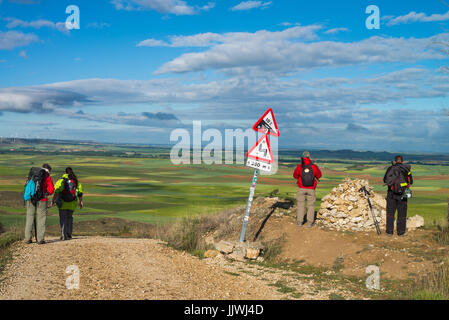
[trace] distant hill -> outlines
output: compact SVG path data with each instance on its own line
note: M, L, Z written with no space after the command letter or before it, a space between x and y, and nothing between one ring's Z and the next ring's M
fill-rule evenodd
M315 151L311 151L313 159L330 159L337 160L335 159L350 160L368 160L389 161L393 160L396 155L399 154L403 155L404 159L408 161L419 162L423 161L426 162L449 162L449 154L440 154L398 153L382 152L364 151L342 150L331 151L329 150L319 150ZM295 150L280 150L279 154L281 158L293 157L298 159L303 151Z
M46 139L1 138L0 143L0 153L17 152L29 153L52 152L55 154L63 153L84 154L93 154L100 153L110 155L120 155L136 157L147 156L156 156L160 158L165 158L169 157L171 146L154 144L150 145L138 144L130 144L122 143L118 144L89 141ZM310 150L312 154L312 159L332 160L332 162L346 162L349 160L357 160L383 163L391 161L398 154L403 155L406 161L410 163L449 165L449 154L413 153L401 153L366 151L357 151L345 149L343 150ZM298 161L303 151L298 149L280 149L279 152L280 161L286 163L292 163ZM45 151L38 146L46 145ZM72 146L72 148L67 148L67 146Z

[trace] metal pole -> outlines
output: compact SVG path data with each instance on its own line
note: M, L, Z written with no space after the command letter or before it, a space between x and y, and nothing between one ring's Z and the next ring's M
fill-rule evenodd
M257 168L254 172L254 174L250 190L250 192L247 204L245 215L244 217L242 229L240 237L240 242L244 242L246 230L249 218L250 212L251 207L253 199L259 172Z

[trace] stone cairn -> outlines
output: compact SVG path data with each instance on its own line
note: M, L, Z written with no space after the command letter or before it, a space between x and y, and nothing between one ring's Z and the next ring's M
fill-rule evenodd
M370 198L376 218L383 231L386 219L386 201L384 197L378 194L374 193L367 180L346 178L343 183L332 189L331 193L322 198L320 209L317 216L317 224L332 230L367 231L375 230L375 227L371 212L369 208L367 199L363 193L358 191L364 186L370 193Z

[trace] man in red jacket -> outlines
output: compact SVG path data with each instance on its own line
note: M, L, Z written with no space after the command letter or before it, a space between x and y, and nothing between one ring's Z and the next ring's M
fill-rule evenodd
M315 191L317 185L317 181L321 178L322 174L320 170L310 159L310 154L308 151L304 151L301 159L301 163L296 168L292 176L297 179L297 183L299 189L297 193L297 223L299 227L302 227L304 221L305 211L305 202L307 198L307 218L308 226L311 227L315 224L315 202L316 198Z
M55 189L50 175L51 171L51 167L49 164L45 164L41 167L46 171L46 174L42 185L44 194L42 199L34 206L31 200L27 200L26 203L27 212L26 216L25 235L25 240L27 244L32 243L32 230L36 219L36 237L39 244L45 244L44 235L45 237L46 219L48 211L48 196L53 194Z

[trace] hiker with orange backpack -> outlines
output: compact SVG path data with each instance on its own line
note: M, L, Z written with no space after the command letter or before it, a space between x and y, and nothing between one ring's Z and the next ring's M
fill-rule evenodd
M44 240L46 224L46 219L48 211L48 196L53 194L54 190L54 186L50 175L52 167L48 164L44 164L41 168L35 167L31 168L25 186L24 199L27 211L26 215L25 236L25 240L28 244L32 243L32 231L34 225L36 240L40 244L44 244L46 240Z
M302 227L304 221L305 211L305 203L307 198L307 221L310 228L315 224L315 202L316 198L315 191L317 185L317 181L321 178L322 174L317 165L313 164L310 158L310 154L308 151L304 151L301 158L301 164L298 165L294 171L293 176L297 181L299 189L297 193L297 226Z
M52 203L57 205L59 210L61 234L60 240L68 240L72 239L73 223L73 214L78 204L81 210L83 207L83 188L81 182L79 181L72 168L67 167L61 179L56 182L55 189L55 194Z

